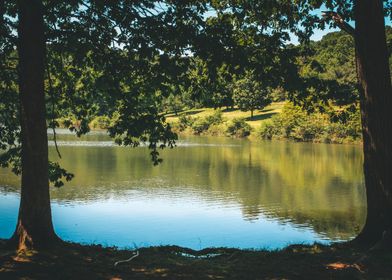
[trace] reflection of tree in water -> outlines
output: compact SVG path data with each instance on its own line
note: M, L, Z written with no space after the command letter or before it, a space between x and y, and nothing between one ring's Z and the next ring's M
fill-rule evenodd
M247 190L254 195L252 199L241 197L244 204L244 215L258 214L257 210L261 208L264 215L273 218L282 218L290 220L297 224L310 225L319 233L323 233L330 238L346 239L355 235L363 224L365 215L365 197L362 179L362 157L358 147L348 146L320 145L294 144L290 143L270 144L258 145L250 148L259 165L264 167L262 171L264 177L260 184L255 186L255 190ZM258 202L259 208L255 207Z
M261 214L274 219L288 220L299 225L311 225L316 231L333 239L346 239L356 234L363 223L365 215L365 204L362 174L362 156L358 146L304 144L280 142L253 143L228 139L219 139L223 146L197 146L181 147L161 153L165 160L161 166L153 167L144 148L133 149L116 147L62 147L63 155L62 165L76 174L76 179L61 189L52 191L52 197L59 202L99 200L132 196L148 197L158 195L185 197L190 196L212 203L217 203L221 205L240 204L244 219L251 221L257 220ZM207 145L209 140L203 139ZM214 138L211 143L217 143Z

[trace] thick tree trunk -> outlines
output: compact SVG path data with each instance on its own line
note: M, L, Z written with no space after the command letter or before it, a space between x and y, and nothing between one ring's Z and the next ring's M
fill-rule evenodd
M367 213L366 224L358 237L357 241L371 245L377 243L385 237L391 235L392 227L392 92L386 40L382 0L356 0L354 9L356 26L355 36L357 67L361 97L361 108L363 132L364 167L367 201Z
M53 229L50 204L48 172L48 154L47 133L45 113L44 78L45 42L44 35L43 8L41 0L18 0L19 11L18 15L19 19L18 35L19 39L18 45L19 63L19 85L21 105L21 117L22 165L21 198L17 227L11 240L16 243L19 249L47 247L58 239Z

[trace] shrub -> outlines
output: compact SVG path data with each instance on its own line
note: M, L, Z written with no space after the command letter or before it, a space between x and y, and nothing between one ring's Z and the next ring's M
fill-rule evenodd
M230 121L227 127L226 132L229 136L240 137L246 137L250 135L252 129L250 125L248 123L247 124L243 118L234 118L234 119Z
M214 125L221 124L223 121L222 112L219 108L218 110L215 110L213 114L205 117L206 121L211 125L216 124Z
M197 118L193 123L191 127L192 127L192 129L195 134L200 134L209 129L210 124L207 120L206 118Z
M273 118L275 125L280 125L283 130L284 134L284 137L290 137L291 133L295 127L296 127L302 122L306 119L306 112L305 112L298 106L293 105L295 104L290 103L286 103L283 108L281 113L277 116Z
M178 119L177 126L179 130L180 131L184 131L187 127L191 127L193 125L194 121L195 120L191 117L184 114L181 114Z
M306 117L306 113L302 111L300 107L296 106L291 103L286 103L283 108L281 113L273 117L270 122L265 122L260 128L259 133L260 137L264 139L281 138L290 138L293 130L302 122L303 122Z
M106 129L110 126L111 122L111 119L107 116L97 116L90 122L89 127L93 129Z
M275 138L279 138L283 135L282 131L281 126L277 124L279 119L277 118L272 119L274 120L264 122L261 126L259 132L258 130L258 135L263 139L271 140L271 139Z
M212 115L207 116L203 118L198 118L193 122L191 126L194 133L196 134L200 134L206 131L213 125L218 125L222 123L223 121L222 113L220 110L216 110Z
M227 128L222 124L212 124L214 125L210 125L210 126L206 132L206 134L213 136L226 136L225 129Z
M362 131L360 114L359 111L349 114L347 120L343 122L333 122L328 126L327 131L330 138L332 142L337 142L337 138L339 142L354 142L360 140L362 136Z
M325 133L326 123L325 117L320 114L312 114L314 115L309 115L304 119L300 122L299 122L297 126L293 128L292 132L291 132L289 137L297 141L311 141L320 142L323 137Z
M303 141L324 142L333 143L354 142L361 139L361 125L360 114L358 110L347 113L344 119L339 119L333 122L332 122L327 113L314 113L308 114L299 107L289 103L284 106L284 107L279 115L273 117L271 121L264 123L260 128L258 133L260 137L264 139L283 138L292 139L298 141Z

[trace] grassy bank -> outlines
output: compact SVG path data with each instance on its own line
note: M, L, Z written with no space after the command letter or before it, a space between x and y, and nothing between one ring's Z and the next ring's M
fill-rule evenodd
M127 259L134 254L131 251L67 243L63 246L47 252L30 252L17 254L0 248L0 279L7 279L392 279L392 254L382 253L366 253L359 249L348 248L343 245L327 246L315 245L311 246L295 245L279 251L261 251L230 249L206 249L198 251L172 246L144 248L138 250L140 255L128 262L114 266L114 262Z
M222 113L222 124L228 124L228 123L234 119L241 119L251 127L252 131L256 131L262 124L273 116L279 114L285 103L283 102L277 102L268 106L262 110L255 110L253 119L250 116L250 112L244 112L237 109L223 109L219 111ZM167 121L176 128L180 118L184 116L195 119L203 119L217 112L212 108L200 108L198 109L194 109L178 112L177 114L171 113L165 115ZM97 116L88 123L89 128L92 130L105 130L112 124L112 120L106 116ZM71 124L76 127L78 127L82 124L72 116L70 117L57 119L60 128L66 128ZM183 134L194 134L192 131L179 131L177 128L176 131ZM225 126L223 125L220 129L221 131L219 132L222 136L225 135ZM209 134L214 135L214 132Z
M284 106L284 102L280 102L271 104L264 109L255 111L252 118L250 112L246 112L233 108L220 109L206 108L194 109L181 112L174 114L167 114L166 117L167 121L172 125L173 130L179 134L186 135L201 135L220 136L237 137L241 138L251 136L256 136L258 130L264 123L268 121L274 116L278 115Z
M256 112L254 117L250 119L250 113L233 109L219 110L204 108L185 111L173 116L173 114L167 115L167 120L171 123L173 128L177 133L182 134L222 136L239 137L246 137L251 136L256 139L283 139L301 142L340 143L361 143L361 123L359 111L356 107L349 108L331 107L324 111L307 112L299 106L296 106L289 102L281 102L279 103L274 103L262 110Z
M273 116L280 113L285 103L283 102L275 102L268 106L262 110L255 110L253 119L250 116L250 112L244 112L237 109L221 109L223 120L230 121L234 119L244 119L246 123L255 129L259 128L264 122L268 120ZM189 110L175 114L170 114L166 115L167 121L171 123L175 123L179 121L179 116L183 114L189 116L196 118L204 118L207 116L214 114L215 110L212 108L201 108L199 109L195 109Z
M254 139L265 139L270 140L274 139L283 140L281 139L303 142L336 143L361 143L361 125L360 114L358 108L345 109L335 106L327 107L327 111L306 112L301 107L296 106L289 102L276 102L271 104L262 110L256 110L252 119L250 112L244 112L235 108L218 109L208 108L193 109L165 115L167 121L171 124L173 131L181 135L198 135L223 136L243 138L249 136ZM88 126L93 130L106 130L114 121L106 116L98 116L89 122ZM71 118L67 119L58 120L58 124L71 123L78 128L81 124L76 120Z

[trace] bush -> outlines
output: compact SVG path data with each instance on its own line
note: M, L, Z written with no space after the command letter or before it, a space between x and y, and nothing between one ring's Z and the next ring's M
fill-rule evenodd
M327 131L330 138L332 142L336 142L338 138L342 142L355 142L361 139L362 135L362 130L360 112L358 111L349 114L347 120L344 122L333 122L328 126Z
M260 137L264 139L283 138L292 139L298 141L326 142L333 143L354 142L361 139L361 123L359 111L349 112L346 118L332 122L327 113L314 113L308 114L299 107L289 103L284 106L284 107L279 115L273 117L271 121L264 123L261 127L258 133Z
M184 131L187 127L191 127L193 125L194 121L195 120L191 117L184 114L181 114L178 119L177 126L179 131Z
M196 134L200 134L208 129L210 125L206 119L207 118L197 118L193 123L191 127L192 127L193 132Z
M205 117L206 121L211 125L216 124L214 125L221 124L223 121L222 113L220 109L216 110L215 110L213 114Z
M229 136L240 137L246 137L250 135L252 129L250 125L248 123L247 124L243 118L235 118L231 121L230 121L227 127L226 132Z
M200 134L206 131L213 125L218 125L222 123L223 121L222 113L220 110L216 110L212 115L207 116L203 118L198 118L193 122L191 126L194 133L196 134Z
M262 124L258 133L261 138L264 139L270 140L274 138L281 138L282 134L283 136L282 130L280 125L277 125L278 121L278 118L275 118L271 121L267 121Z
M281 113L273 117L272 120L263 124L260 129L259 132L260 137L264 139L281 138L290 138L293 131L300 123L304 121L306 117L306 113L302 111L300 107L296 106L291 103L288 103L284 105Z
M277 117L273 118L275 125L280 125L283 131L284 135L284 137L290 137L293 130L296 127L307 118L306 113L301 108L301 107L293 105L292 103L286 103L283 108L282 111Z
M107 116L97 116L90 122L89 127L93 129L105 129L109 128L109 127L111 123L111 119Z
M297 126L293 128L292 132L291 132L289 137L297 141L309 141L320 142L324 138L326 127L326 119L320 114L314 114L308 116L300 122Z
M214 125L210 125L210 126L206 132L206 134L213 136L226 136L225 129L226 129L225 125L221 124L212 124Z

